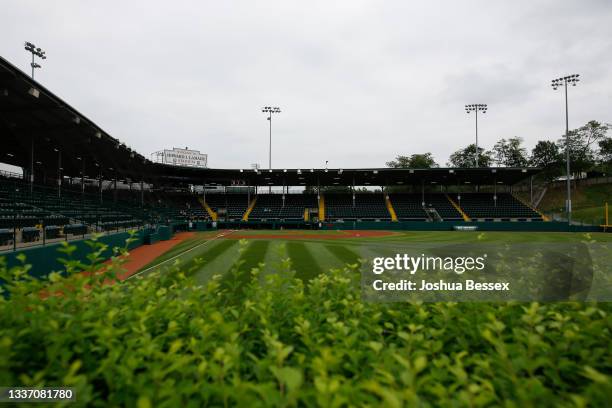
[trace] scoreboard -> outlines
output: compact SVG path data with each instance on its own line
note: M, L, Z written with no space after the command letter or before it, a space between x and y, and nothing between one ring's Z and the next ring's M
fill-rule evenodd
M207 154L200 153L200 151L187 149L174 148L172 150L166 149L153 153L154 161L166 164L187 167L207 168Z

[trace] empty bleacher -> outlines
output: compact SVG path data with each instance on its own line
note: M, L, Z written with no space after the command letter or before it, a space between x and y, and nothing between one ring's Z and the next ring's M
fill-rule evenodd
M190 193L156 193L154 196L154 201L147 204L146 208L154 217L164 221L198 221L209 220L210 218L206 211L202 206L198 199L198 195Z
M495 201L493 193L461 193L460 200L457 199L459 204L465 213L472 219L491 220L514 220L523 220L542 221L542 217L532 209L522 203L509 193L498 193Z
M306 208L317 208L317 197L313 194L259 194L255 205L249 216L249 220L277 220L296 221L304 219L304 212Z
M234 193L223 194L219 193L215 193L213 194L206 194L205 199L206 203L218 214L220 218L224 218L227 220L240 220L249 206L249 198L248 194ZM251 200L255 197L251 195Z
M352 194L333 193L325 195L326 219L331 221L336 220L374 220L389 221L391 218L388 210L386 206L383 194L379 193L356 193L354 201Z
M425 194L425 205L430 208L434 208L443 220L452 221L462 220L463 218L460 212L454 207L445 194L433 193Z
M111 207L103 205L90 196L70 191L63 191L61 197L57 195L57 190L52 190L45 187L35 186L30 189L28 185L12 182L0 182L0 227L7 227L28 228L38 226L65 226L73 224L81 224L89 227L93 231L104 231L113 229L133 227L142 224L142 220L127 212Z
M422 196L418 194L404 193L397 193L393 194L390 194L389 197L399 221L419 221L428 219L428 215L423 208L422 201Z

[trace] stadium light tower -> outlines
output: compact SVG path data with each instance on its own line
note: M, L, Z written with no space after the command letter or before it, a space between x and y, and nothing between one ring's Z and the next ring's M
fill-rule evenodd
M39 47L36 47L33 43L27 42L25 42L25 50L31 53L32 55L31 67L32 71L32 79L34 79L34 72L35 68L42 68L40 67L42 66L35 62L35 56L37 56L42 59L46 59L46 52Z
M264 113L268 113L268 117L267 119L269 122L269 169L271 169L271 153L272 131L272 114L275 113L277 114L282 112L281 111L279 107L273 107L267 106L262 108L262 112Z
M579 73L555 79L553 79L551 85L554 90L556 90L560 87L564 87L565 99L565 108L566 130L566 160L567 188L566 209L568 220L568 225L571 225L572 212L571 201L570 163L570 154L569 131L568 106L568 83L575 87L579 80Z
M475 167L479 167L479 162L478 139L478 112L486 113L487 109L488 109L487 104L468 104L470 105L465 105L466 113L470 114L471 112L475 112L475 134L476 138L475 161Z

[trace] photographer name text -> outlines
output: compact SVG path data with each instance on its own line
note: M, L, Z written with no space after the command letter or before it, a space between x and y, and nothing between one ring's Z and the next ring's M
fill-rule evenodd
M464 291L510 291L510 282L480 282L468 279L463 282L449 282L442 280L432 282L424 280L418 282L403 279L395 282L388 282L378 279L372 283L374 290L379 291Z

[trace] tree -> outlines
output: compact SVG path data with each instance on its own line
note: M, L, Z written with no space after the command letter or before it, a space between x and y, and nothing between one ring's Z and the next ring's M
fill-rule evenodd
M495 144L493 148L493 153L498 166L513 167L525 167L528 162L526 149L522 145L523 139L519 137L513 137L515 138L502 139Z
M533 149L529 160L529 164L534 167L543 168L542 175L547 181L551 181L562 174L563 166L562 167L563 158L558 146L553 141L539 141Z
M475 144L471 144L465 148L452 153L447 164L450 167L467 168L474 167L476 148ZM478 150L478 161L479 167L490 167L492 161L491 152L479 147Z
M569 140L570 164L572 171L577 172L583 172L588 170L595 166L596 162L596 154L594 147L598 142L603 141L607 138L608 125L603 125L598 122L593 120L581 127L570 131L568 137L564 137L558 140L557 144L562 152L566 151L567 139Z
M392 168L413 168L411 169L426 168L439 167L435 160L430 152L422 154L413 154L409 156L398 155L395 160L390 161L386 163L386 166Z
M535 167L546 168L553 165L559 165L562 161L562 156L559 151L559 147L555 143L551 141L539 141L533 149L529 162L530 165Z
M599 154L600 158L603 163L611 163L612 161L612 138L605 138L607 139L600 140L598 144L600 149Z

